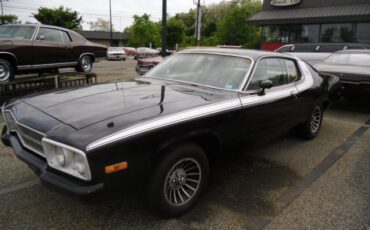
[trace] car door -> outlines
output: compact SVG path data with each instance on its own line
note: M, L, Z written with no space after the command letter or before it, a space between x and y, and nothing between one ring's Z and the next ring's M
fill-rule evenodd
M65 43L63 42L63 38L60 30L52 28L40 27L38 31L37 35L33 43L34 65L36 65L64 63L69 61L69 57Z
M267 134L278 135L292 128L296 123L298 114L296 110L298 100L296 96L298 92L294 82L294 78L298 78L297 71L293 77L288 71L287 62L291 64L293 60L279 57L267 57L259 60L256 65L253 73L247 85L244 93L241 97L243 117L243 128L246 137L250 137L259 139ZM260 94L261 90L260 83L265 80L271 80L273 84L272 88L266 89L264 94ZM289 70L293 73L293 68Z

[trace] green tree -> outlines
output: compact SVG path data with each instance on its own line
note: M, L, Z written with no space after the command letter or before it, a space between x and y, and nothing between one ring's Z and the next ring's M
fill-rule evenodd
M109 20L105 20L101 18L98 18L97 21L93 22L89 22L90 28L90 30L97 31L110 31L110 24ZM114 32L114 26L112 23L112 29Z
M18 23L18 17L15 15L2 15L4 16L0 16L0 20L1 24L13 24Z
M259 35L259 28L251 25L247 24L246 19L250 17L260 11L262 7L261 3L259 1L245 0L235 0L230 3L231 5L230 9L226 13L222 20L219 23L217 29L217 35L218 39L221 44L230 45L246 45L247 43L251 43L256 40Z
M71 9L61 6L57 8L52 8L42 7L38 8L38 12L35 14L33 14L34 18L38 20L40 23L62 27L75 30L81 30L82 28L81 24L82 20L82 18L77 11L74 11Z
M167 44L170 49L175 49L176 45L177 44L182 45L185 41L185 36L186 26L183 21L173 17L168 20L167 27Z
M142 46L150 46L150 42L154 47L156 47L160 45L160 27L155 23L150 20L150 15L146 14L142 15L143 16L134 15L134 22L132 26L128 28L125 29L125 32L127 32L130 34L128 42L129 46L139 47Z

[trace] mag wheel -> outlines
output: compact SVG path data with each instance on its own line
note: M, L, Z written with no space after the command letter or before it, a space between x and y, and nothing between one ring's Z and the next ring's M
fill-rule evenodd
M315 105L307 121L298 127L298 132L301 137L305 139L311 139L315 138L318 134L320 130L322 124L323 114L323 107L320 105Z
M208 178L209 170L208 160L203 150L198 146L192 143L189 143L178 146L165 154L165 156L159 162L155 168L148 190L148 203L158 214L164 217L172 217L180 215L190 209L196 203L206 186Z
M0 59L0 82L7 82L13 79L14 75L14 71L12 66L11 66L9 62L3 59Z
M90 56L86 55L84 55L80 60L76 68L76 69L78 72L82 72L89 73L92 69L93 65L92 58Z

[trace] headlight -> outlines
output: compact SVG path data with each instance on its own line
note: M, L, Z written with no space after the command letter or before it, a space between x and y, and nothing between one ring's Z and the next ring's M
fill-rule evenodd
M91 174L88 162L85 153L80 150L74 148L58 142L46 138L42 138L42 143L43 149L47 159L48 165L51 167L64 172L81 179L86 180L91 180Z

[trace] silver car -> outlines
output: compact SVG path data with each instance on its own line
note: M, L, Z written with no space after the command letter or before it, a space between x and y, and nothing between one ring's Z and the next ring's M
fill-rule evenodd
M107 60L125 60L126 58L126 53L123 47L109 47L107 51Z

